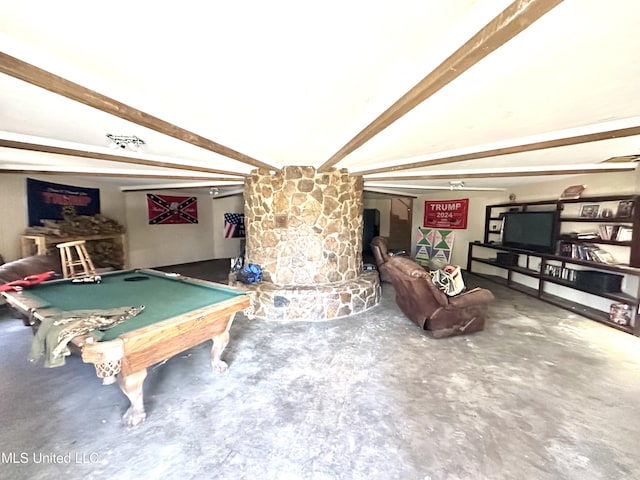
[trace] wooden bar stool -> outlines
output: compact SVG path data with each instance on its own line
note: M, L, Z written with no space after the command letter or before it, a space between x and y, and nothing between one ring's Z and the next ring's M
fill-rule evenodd
M91 259L86 250L85 240L60 243L56 245L60 252L62 270L64 278L72 278L82 276L96 275L95 268Z

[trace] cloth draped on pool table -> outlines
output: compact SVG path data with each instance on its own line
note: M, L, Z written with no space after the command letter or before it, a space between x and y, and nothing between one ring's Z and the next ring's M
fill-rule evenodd
M91 333L98 341L103 335L103 330L111 328L137 315L144 310L144 306L136 307L127 306L102 310L84 310L62 311L47 317L42 320L33 339L28 359L32 362L37 362L45 354L44 366L49 368L65 365L65 357L70 353L67 345L74 337Z

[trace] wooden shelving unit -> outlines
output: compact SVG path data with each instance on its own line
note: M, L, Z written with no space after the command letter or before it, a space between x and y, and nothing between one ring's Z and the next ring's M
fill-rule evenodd
M484 236L483 241L470 242L468 251L467 271L579 314L628 333L640 336L640 221L640 197L635 195L611 195L565 200L551 200L491 205L486 207ZM560 255L556 252L544 253L508 247L501 244L500 212L514 209L523 211L555 209L559 212L557 230L560 234L557 239L579 245L595 245L612 246L625 251L625 262L612 264ZM574 279L555 276L550 273L580 272L584 270L621 275L624 292L610 291L578 282ZM598 238L580 240L572 230L575 225L584 226L590 225L612 224L623 224L632 229L631 240L602 239ZM610 215L612 208L608 209L607 217L585 217L575 213L576 208L581 208L580 204L594 206L602 204L632 206L627 216ZM611 320L609 308L613 304L627 305L630 313L629 323L625 325ZM517 255L517 261L498 262L497 253Z
M89 246L91 242L102 241L111 241L121 252L122 265L116 265L115 269L123 269L127 267L126 233L115 233L113 234L100 234L80 236L63 236L43 235L23 235L20 237L21 247L21 254L23 258L32 255L42 255L47 253L52 250L56 250L55 245L59 243L80 240L86 240Z

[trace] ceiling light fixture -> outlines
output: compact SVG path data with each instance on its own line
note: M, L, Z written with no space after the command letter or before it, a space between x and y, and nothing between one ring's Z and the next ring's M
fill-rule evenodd
M450 183L450 190L462 190L464 187L464 181L458 180L452 180L448 183Z
M142 152L142 147L145 143L143 140L136 136L123 136L119 135L107 134L107 138L110 140L109 147L114 148L128 149L134 151L138 152Z
M219 189L216 187L211 187L209 190L209 196L213 198L213 197L217 197L220 193Z

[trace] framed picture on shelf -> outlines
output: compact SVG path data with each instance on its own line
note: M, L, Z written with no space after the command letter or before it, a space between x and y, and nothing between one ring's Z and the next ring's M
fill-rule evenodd
M634 206L634 201L626 200L619 202L618 207L616 214L616 218L630 218L633 216Z
M601 210L600 215L603 218L613 218L613 210L609 208L605 208Z
M580 217L595 218L599 217L598 216L600 206L597 204L584 204L581 208L580 213Z

